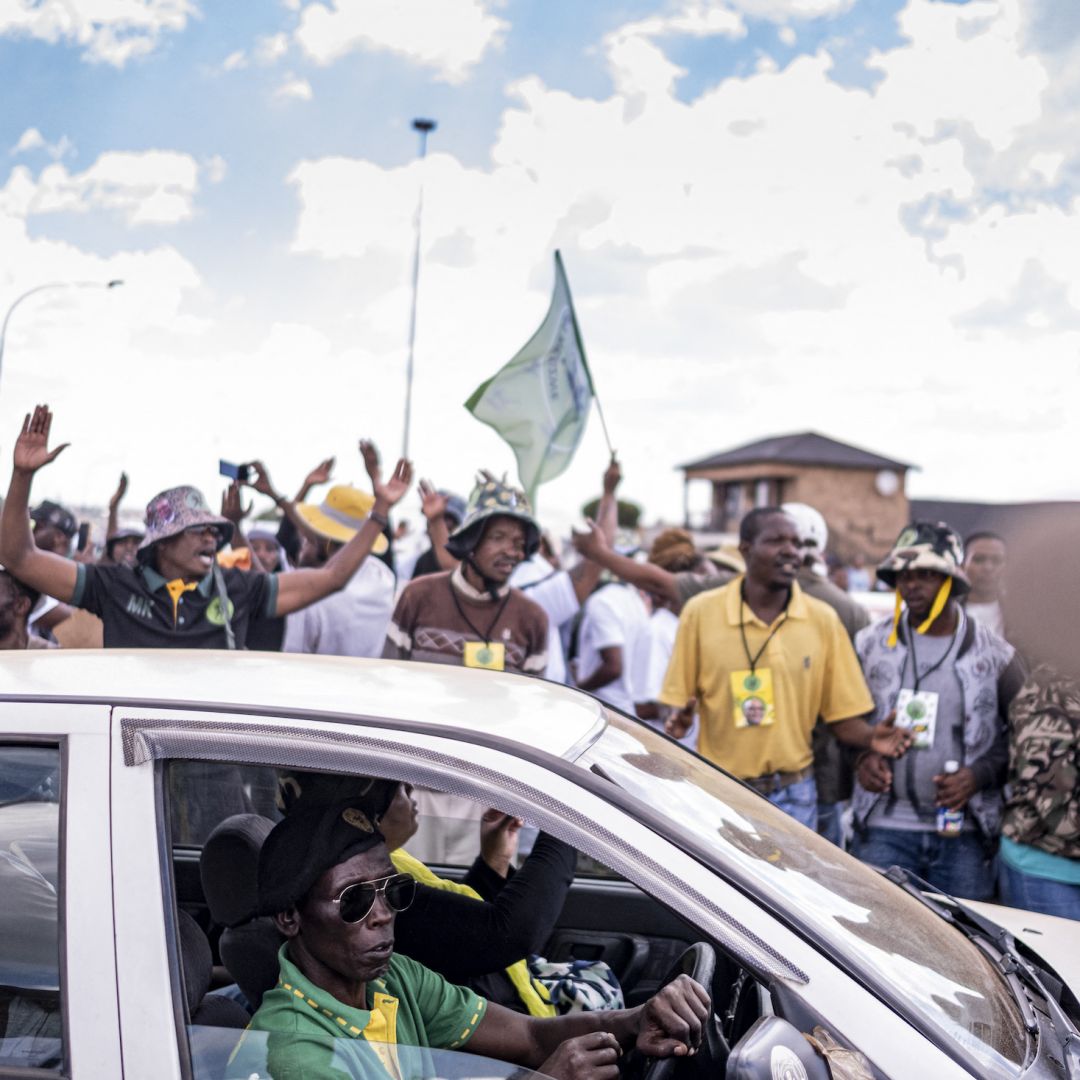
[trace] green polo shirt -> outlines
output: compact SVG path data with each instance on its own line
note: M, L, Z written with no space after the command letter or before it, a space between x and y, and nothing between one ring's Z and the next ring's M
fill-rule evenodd
M125 566L79 564L72 605L86 609L103 620L105 647L227 648L222 605L214 585L213 573L208 573L192 590L181 593L174 601L165 578L149 565L142 564L133 569ZM245 647L249 626L255 621L273 617L277 602L277 575L228 569L222 571L237 648Z
M401 1048L461 1049L467 1043L486 1011L487 1001L471 990L451 984L436 973L407 957L393 954L387 975L367 984L367 1010L349 1007L310 982L288 958L285 944L279 952L280 973L277 986L265 994L247 1032L268 1032L266 1041L245 1034L230 1064L230 1076L269 1075L275 1080L308 1080L312 1078L363 1078L367 1080L385 1080L387 1073L396 1080L432 1074L423 1054Z

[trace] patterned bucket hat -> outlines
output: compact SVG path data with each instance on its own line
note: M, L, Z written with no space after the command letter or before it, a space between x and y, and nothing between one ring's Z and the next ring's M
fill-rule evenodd
M527 498L521 490L509 484L505 476L500 480L485 471L480 477L470 496L463 522L451 535L446 545L447 549L455 558L462 559L474 550L479 542L488 520L494 517L511 517L524 523L526 533L525 550L528 559L540 548L540 529L534 518Z
M345 544L354 537L372 511L375 501L372 495L360 489L347 485L336 485L330 489L321 505L302 503L296 505L297 511L309 528L321 538ZM389 545L385 534L380 533L376 538L371 550L376 556L385 553Z
M896 588L898 574L905 569L927 569L944 575L952 580L952 593L957 596L969 590L970 584L962 568L964 555L962 543L957 533L945 523L916 522L909 525L899 535L892 549L876 570L877 578L892 588Z
M177 535L187 529L198 526L209 526L214 528L218 535L218 551L232 539L233 524L219 515L212 513L200 491L192 486L180 486L162 491L146 505L146 534L139 547L140 553L148 550L153 544Z

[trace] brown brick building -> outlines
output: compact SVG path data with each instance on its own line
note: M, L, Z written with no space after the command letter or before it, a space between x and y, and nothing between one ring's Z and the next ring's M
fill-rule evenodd
M912 464L896 461L811 431L763 439L680 466L686 487L697 481L711 484L711 501L707 521L697 523L712 532L735 532L744 514L753 507L801 501L817 508L826 519L830 532L829 549L845 560L859 551L871 561L883 557L909 518L909 502L906 493L906 475Z

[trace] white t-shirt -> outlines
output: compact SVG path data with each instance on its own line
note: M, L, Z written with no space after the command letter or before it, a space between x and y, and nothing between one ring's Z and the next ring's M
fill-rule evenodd
M976 603L969 600L965 606L968 614L988 629L1004 639L1004 618L1001 604L997 601L986 603Z
M650 642L649 660L643 682L644 701L659 702L664 679L674 648L679 621L678 616L666 608L659 608L653 612L649 620ZM696 749L699 724L699 717L695 714L691 728L678 742L692 749ZM651 725L662 731L665 727L661 721L650 721Z
M592 594L585 603L579 636L578 683L584 682L602 665L601 649L621 646L623 662L621 677L594 691L599 698L634 716L634 702L649 700L643 684L648 669L651 644L648 610L636 587L619 583L606 585Z
M568 572L555 569L537 552L516 567L510 579L511 586L522 590L527 597L539 605L548 616L548 641L547 664L543 677L551 681L566 683L568 679L560 627L575 617L580 605Z
M287 616L285 634L282 651L286 652L363 657L378 657L382 655L387 630L394 608L395 576L385 563L370 555L341 591L330 595L310 606Z

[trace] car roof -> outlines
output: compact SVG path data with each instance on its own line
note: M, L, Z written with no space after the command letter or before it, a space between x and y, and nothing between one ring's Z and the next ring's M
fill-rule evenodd
M121 649L0 651L0 700L96 702L161 708L178 707L284 715L377 718L478 733L572 759L593 742L606 725L603 710L597 699L562 685L520 675L422 663L247 651Z

